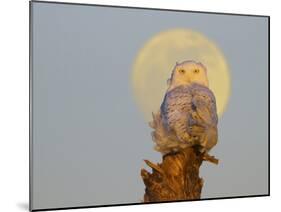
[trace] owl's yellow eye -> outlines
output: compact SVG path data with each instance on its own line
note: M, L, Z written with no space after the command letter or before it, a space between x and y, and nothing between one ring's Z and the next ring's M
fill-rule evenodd
M194 69L193 72L195 73L199 73L199 69Z
M179 72L179 73L184 74L185 72L185 70L184 69L180 69Z

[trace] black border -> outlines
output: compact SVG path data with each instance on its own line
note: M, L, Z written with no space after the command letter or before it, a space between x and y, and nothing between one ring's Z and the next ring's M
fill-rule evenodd
M138 205L157 204L162 203L185 202L195 201L210 200L219 200L240 198L261 197L266 197L270 196L270 15L264 15L243 14L233 13L215 12L197 11L186 10L170 9L156 8L134 7L128 6L108 5L96 4L80 3L62 2L50 1L30 0L29 3L29 211L44 211L59 210L78 209L93 208L102 207L125 206ZM33 44L32 36L33 32L33 25L32 18L33 12L32 7L32 3L57 4L69 5L92 6L99 7L122 8L130 9L162 11L178 12L199 13L207 14L224 15L242 16L267 18L268 24L268 194L252 195L242 196L222 197L206 198L202 199L190 200L166 201L157 202L141 203L128 203L118 204L96 205L82 206L72 207L50 208L32 209L32 191L33 187L32 182L32 172L33 166L32 161L33 148L32 150L33 142L32 132L33 128L33 107L32 109L33 101L33 88L32 84L33 80L33 71L32 64L33 54L32 50Z

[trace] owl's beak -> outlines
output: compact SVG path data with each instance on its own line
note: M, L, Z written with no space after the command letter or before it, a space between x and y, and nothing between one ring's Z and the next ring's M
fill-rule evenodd
M192 82L191 81L189 77L186 79L186 81L188 84Z

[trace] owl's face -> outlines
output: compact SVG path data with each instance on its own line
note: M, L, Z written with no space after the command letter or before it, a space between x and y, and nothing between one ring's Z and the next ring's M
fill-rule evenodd
M168 80L169 89L172 88L182 85L187 85L191 83L197 83L201 85L208 87L208 84L207 71L203 64L192 61L185 61L181 63L177 63L174 69L172 74L171 79Z

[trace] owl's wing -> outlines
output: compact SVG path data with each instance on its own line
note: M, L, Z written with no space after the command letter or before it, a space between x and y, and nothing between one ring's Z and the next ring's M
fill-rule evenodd
M218 122L216 103L215 97L212 91L206 87L195 85L192 91L192 108L196 113L195 117L196 121L207 126L211 126L216 127Z
M189 132L192 137L198 138L198 141L201 147L200 151L204 152L208 152L212 147L216 145L218 138L217 126L218 120L216 108L216 103L214 95L211 90L210 91L207 87L195 85L192 90L192 114L188 121L190 127Z

